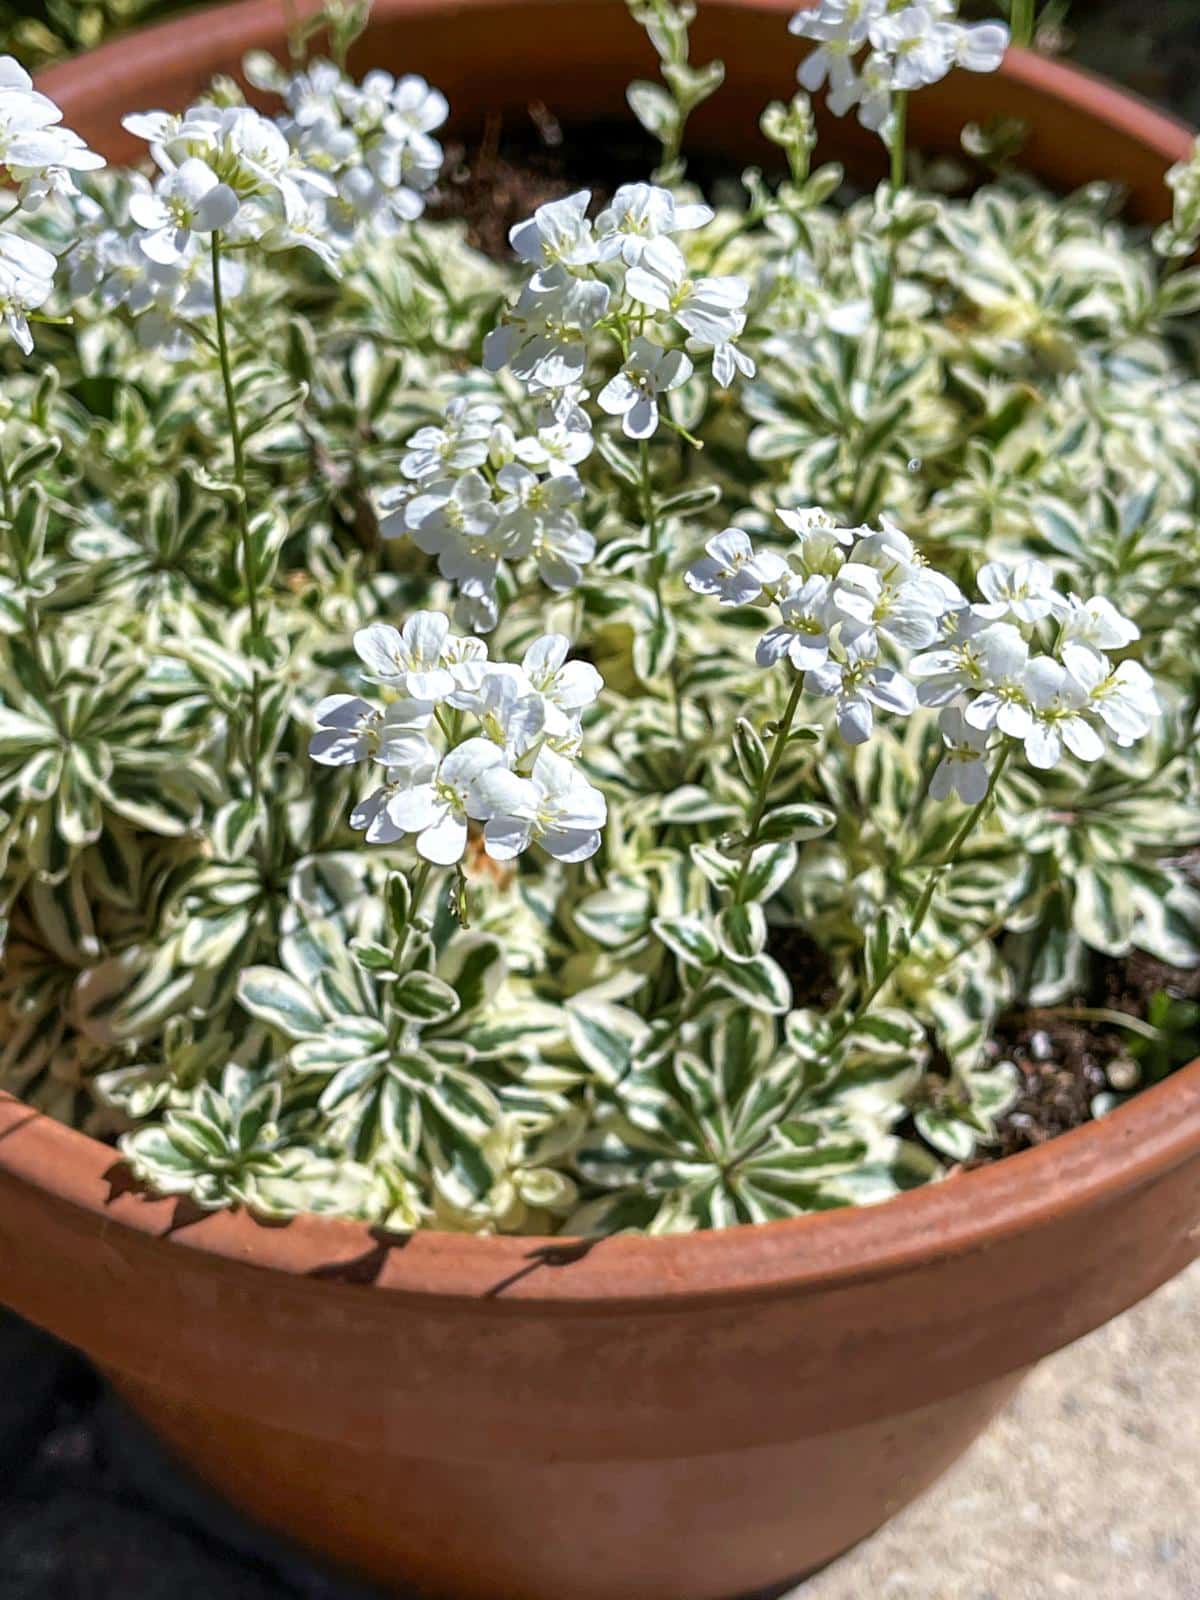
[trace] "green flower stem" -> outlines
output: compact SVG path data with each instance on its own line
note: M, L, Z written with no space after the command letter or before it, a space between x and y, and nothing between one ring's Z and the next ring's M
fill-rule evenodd
M642 439L639 450L639 483L642 512L650 554L649 571L655 602L659 627L665 631L667 625L666 607L663 589L667 555L660 549L661 527L653 485L651 469L649 440ZM673 677L668 674L667 683L668 696L672 703L675 732L681 748L684 743L683 714L681 698L676 691Z
M993 769L985 795L967 814L943 856L928 877L909 929L909 941L919 932L931 905L935 892L949 869L955 862L962 847L991 808L998 785L1012 750L1011 742L1006 741ZM888 971L889 979L899 964L898 960Z
M393 963L398 974L405 971L407 951L413 926L419 914L421 904L426 892L433 866L429 861L422 859L420 866L410 882L410 901L407 920L403 927L395 931ZM388 1019L388 1033L389 1049L395 1051L399 1047L406 1019L398 1012L394 1012Z
M286 32L288 41L289 57L294 66L300 66L303 62L305 54L301 22L296 5L296 0L282 0Z
M743 849L742 863L732 891L732 903L741 905L753 855L758 843L758 835L769 803L771 790L787 745L803 691L803 674L797 674L784 712L779 722L775 742L755 798L754 808ZM699 982L674 1020L669 1032L659 1044L660 1049L677 1035L706 1005L714 989L712 977L706 976Z
M252 572L252 547L244 443L238 410L228 343L227 322L221 278L221 233L215 229L211 236L211 252L217 349L223 385L237 488L237 520L244 572L248 592L251 636L250 736L252 746L248 763L252 796L257 811L261 814L263 801L260 756L262 720L259 652L264 639L256 580Z
M999 782L1013 746L1007 741L993 769L986 794L967 814L942 858L931 871L902 941L898 944L896 952L864 992L855 1008L830 1036L826 1048L830 1058L861 1023L880 994L890 982L907 957L913 941L923 925L938 887L964 844L991 808ZM771 1140L773 1128L787 1121L809 1086L802 1080L784 1103L772 1126L748 1148L734 1157L727 1170L731 1171L760 1152Z
M891 167L891 187L894 195L904 187L906 179L908 119L908 92L899 92L895 98L894 111L894 124L890 145Z
M660 621L665 619L665 607L662 589L664 562L659 546L661 528L654 494L650 460L649 440L641 439L639 450L639 470L641 505L650 553L650 575Z
M1013 43L1026 48L1033 46L1036 29L1036 0L1012 0L1011 17L1011 31Z
M760 784L743 849L743 860L733 890L733 903L741 904L747 878L764 816L768 807L772 788L787 745L803 691L804 679L802 674L797 673L782 717L778 725L775 741Z

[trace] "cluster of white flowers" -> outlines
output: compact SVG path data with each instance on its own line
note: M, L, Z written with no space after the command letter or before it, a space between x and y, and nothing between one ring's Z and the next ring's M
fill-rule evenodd
M319 60L290 77L270 58L258 57L248 63L248 76L260 86L278 91L289 109L280 122L283 134L303 165L328 177L333 189L321 202L329 230L348 242L363 226L389 236L423 214L426 193L434 186L443 165L443 148L431 135L445 123L449 108L445 96L416 74L397 78L383 70L370 71L358 85L331 61Z
M793 17L790 31L813 41L816 46L799 68L799 83L812 93L827 84L829 108L839 117L856 108L859 120L865 127L889 137L894 96L936 83L957 66L981 73L999 68L1009 44L1009 29L1001 22L965 24L958 20L959 0L818 0L817 4Z
M116 226L102 209L91 201L77 203L80 226L69 260L68 288L74 299L90 298L106 313L123 306L134 319L139 344L176 358L191 350L191 329L195 323L214 315L215 289L211 255L194 236L191 243L173 262L155 261L146 253L145 244L155 247L154 234L147 234L132 221ZM221 262L221 289L226 302L236 299L244 290L248 276L243 258L227 255ZM146 187L141 185L132 198L148 197Z
M435 182L443 154L428 132L446 118L446 100L421 79L372 72L359 87L328 63L318 63L307 72L278 79L290 109L274 120L247 106L197 102L180 115L156 111L125 117L126 129L147 142L158 173L154 180L135 174L127 216L114 221L97 206L81 208L82 228L72 257L71 288L76 296L94 296L107 311L123 305L136 319L140 341L176 355L190 346L189 327L213 313L215 297L211 244L214 233L229 245L220 266L223 299L237 298L247 282L242 257L248 245L269 253L297 248L309 250L335 275L362 229L377 228L389 233L424 209L421 194Z
M695 275L673 235L705 226L714 215L706 205L680 203L670 191L644 182L618 188L611 204L592 221L587 215L592 195L587 190L539 207L532 218L514 227L509 237L520 259L533 268L529 282L485 342L485 366L493 372L507 366L533 394L567 390L586 378L590 341L606 333L619 343L622 368L596 395L602 411L621 418L624 434L640 440L651 436L660 424L659 397L686 382L693 372L692 356L708 354L716 382L726 388L738 373L752 377L755 364L735 345L745 328L749 285L740 277Z
M576 765L582 746L582 715L604 688L600 674L587 663L567 660L570 642L563 634L544 635L529 646L519 664L490 662L483 640L453 635L445 615L424 610L413 615L401 629L375 623L357 632L354 645L368 675L393 695L385 706L347 693L328 697L317 706L310 756L331 767L370 761L384 766L384 781L357 805L349 820L371 843L392 844L412 834L419 856L442 867L458 863L467 851L471 823L479 824L483 850L496 861L510 861L535 843L562 862L579 862L595 854L607 813L605 799Z
M6 224L16 213L37 210L48 197L77 195L74 173L98 170L105 165L103 158L88 148L78 134L61 126L62 112L52 100L34 89L31 77L12 56L0 56L0 180L16 190L16 202L3 219ZM27 355L34 349L28 316L43 306L53 290L57 261L52 252L6 226L0 233L0 312L12 337Z
M595 538L581 526L576 511L584 492L576 467L591 451L593 442L580 391L567 388L548 400L536 432L518 438L498 404L472 396L458 396L447 405L442 426L425 426L410 438L401 466L407 482L379 496L384 537L409 536L424 553L436 557L440 575L456 585L456 620L459 626L484 633L497 625L499 610L497 587L502 567L528 559L549 589L560 593L575 587L595 553Z
M928 566L907 536L885 517L879 530L843 528L821 509L778 513L797 540L786 555L755 549L746 532L732 527L708 542L705 557L691 565L685 578L691 588L731 606L758 604L778 607L779 619L759 640L756 658L766 668L785 658L803 675L806 691L835 700L839 733L851 744L865 743L873 733L876 708L907 717L920 705L938 708L946 754L932 782L935 797L955 791L972 804L986 793L994 735L1019 741L1031 766L1047 771L1067 752L1086 763L1102 757L1106 738L1125 748L1148 734L1160 709L1152 681L1141 664L1128 659L1114 666L1106 652L1123 649L1138 638L1138 630L1105 599L1060 595L1049 567L1037 560L986 564L977 576L981 600L971 604L951 580ZM1035 649L1042 632L1054 635L1048 652Z

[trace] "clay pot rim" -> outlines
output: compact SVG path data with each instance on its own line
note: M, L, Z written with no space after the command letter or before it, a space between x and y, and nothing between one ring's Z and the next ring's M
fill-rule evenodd
M660 1237L624 1235L587 1243L559 1237L486 1237L429 1231L393 1236L359 1223L305 1214L283 1226L262 1222L244 1211L198 1214L184 1202L120 1191L118 1153L0 1091L0 1176L36 1187L62 1208L88 1214L119 1233L130 1248L166 1244L197 1256L302 1278L316 1274L336 1280L338 1268L378 1255L381 1264L368 1280L376 1293L450 1301L495 1296L499 1279L506 1303L614 1309L636 1303L669 1310L704 1301L824 1292L841 1285L910 1272L933 1260L980 1251L1001 1240L1034 1231L1049 1218L1103 1208L1200 1153L1200 1059L1105 1119L989 1166L868 1206L725 1230ZM1014 47L1001 72L1015 84L1123 132L1170 163L1187 156L1196 135L1190 127L1097 75ZM38 85L56 98L68 98L117 69L131 43L144 50L147 35L163 53L184 50L201 29L234 55L279 25L278 0L243 1L159 24L46 71ZM446 10L446 0L377 0L380 16L425 15ZM714 9L792 12L802 0L707 0ZM456 0L462 12L521 9L520 0ZM547 0L575 10L611 0Z
M1133 138L1171 163L1187 157L1198 133L1183 120L1161 110L1149 100L1085 68L1050 59L1033 50L1011 46L998 76L1056 101L1069 110L1081 112ZM260 44L264 31L282 33L280 0L230 0L222 4L142 28L47 69L38 78L38 87L55 99L79 93L97 74L112 68L114 76L133 46L139 54L151 40L161 52L185 51L192 40L204 36L207 51L218 38L222 49L235 55ZM375 0L377 18L429 16L453 8L464 13L525 9L522 0ZM772 11L789 16L813 0L705 0L711 11ZM571 7L574 13L611 4L611 0L539 0L542 5ZM300 12L315 10L319 0L296 0Z
M40 1189L60 1205L91 1214L109 1226L173 1247L295 1277L339 1278L338 1269L379 1257L369 1286L381 1293L455 1300L494 1297L502 1285L504 1302L574 1305L654 1303L667 1309L702 1300L814 1293L914 1270L934 1260L968 1254L1037 1229L1045 1220L1100 1209L1200 1154L1200 1065L1200 1059L1106 1117L1038 1147L872 1205L720 1230L663 1236L619 1235L592 1241L560 1236L481 1236L427 1230L394 1235L362 1223L307 1214L277 1225L240 1210L200 1214L185 1201L145 1196L113 1182L121 1163L117 1151L0 1092L0 1174Z

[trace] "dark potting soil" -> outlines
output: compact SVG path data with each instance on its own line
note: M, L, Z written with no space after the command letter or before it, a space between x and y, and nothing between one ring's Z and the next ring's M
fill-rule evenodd
M538 206L584 188L593 192L593 211L600 209L621 184L644 181L655 166L660 152L658 144L628 120L610 124L591 123L584 129L565 129L552 110L543 104L533 104L525 117L491 117L477 136L448 144L445 170L426 214L438 220L464 220L469 244L495 260L512 260L509 229L531 216ZM701 158L689 160L688 177L708 193L723 180L736 180L739 172L728 164L710 164Z
M1176 969L1140 951L1127 958L1100 963L1090 1005L1084 996L1058 1007L1017 1009L1000 1018L992 1045L997 1060L1012 1060L1023 1080L1021 1097L998 1123L999 1143L979 1151L970 1166L982 1165L1039 1145L1092 1120L1096 1096L1128 1093L1146 1085L1147 1071L1134 1052L1139 1035L1115 1021L1099 1020L1094 1013L1100 1010L1147 1022L1162 995L1175 1002L1200 1000L1200 969ZM1200 1036L1196 1036L1191 1054L1200 1054Z

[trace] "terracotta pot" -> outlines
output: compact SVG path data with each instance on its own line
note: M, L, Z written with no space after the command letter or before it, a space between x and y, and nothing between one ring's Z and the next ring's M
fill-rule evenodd
M1008 1397L1028 1366L1133 1304L1200 1255L1200 1062L1102 1122L1003 1163L869 1209L689 1237L569 1242L421 1234L409 1240L310 1217L280 1228L125 1193L113 1152L0 1096L0 1292L16 1309L90 1352L177 1453L251 1513L377 1580L473 1600L713 1600L784 1583L830 1560L890 1517L950 1465ZM464 123L562 93L576 121L619 113L624 83L647 62L621 0L379 0L367 58L424 72L450 92ZM1190 147L1188 131L1111 87L1019 52L997 79L957 76L914 102L915 135L929 146L950 148L965 117L1016 110L1032 123L1031 161L1055 182L1122 176L1144 216L1160 212L1163 168ZM117 111L144 103L177 104L251 45L281 48L281 10L274 0L260 0L140 35L50 73L43 82L91 141L121 155ZM704 0L695 56L724 55L731 81L698 129L698 138L731 150L767 98L788 93L793 57L783 26L789 0Z

